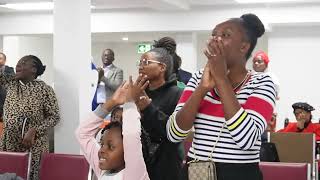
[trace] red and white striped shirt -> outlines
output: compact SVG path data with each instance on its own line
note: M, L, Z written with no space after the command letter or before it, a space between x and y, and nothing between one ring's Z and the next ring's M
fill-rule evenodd
M222 127L224 124L220 138L212 154L212 160L216 162L231 163L250 163L259 162L259 154L261 143L261 135L267 127L267 123L271 118L275 104L275 87L271 77L266 74L251 72L250 77L240 89L236 90L236 96L241 107L235 115L230 119L226 120L224 116L223 106L218 95L215 91L208 92L202 101L194 122L195 133L192 146L188 153L188 157L195 158L194 153L198 159L204 161L208 159ZM176 107L175 111L171 116L167 124L167 129L168 139L173 142L180 142L184 140L188 134L190 130L186 131L180 129L177 125L175 117L176 113L180 110L200 83L203 71L202 70L195 73L188 83Z

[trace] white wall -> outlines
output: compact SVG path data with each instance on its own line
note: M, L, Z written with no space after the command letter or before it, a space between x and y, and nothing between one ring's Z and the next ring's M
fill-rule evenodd
M210 35L211 35L211 31L206 31L208 32L199 33L197 37L197 70L199 70L205 67L205 65L207 61L207 59L203 52L204 48L205 49L207 41L208 40Z
M7 64L10 66L15 67L18 60L22 57L26 55L34 55L40 58L43 64L47 66L46 70L43 75L38 78L43 80L50 85L53 85L53 72L52 65L53 53L53 49L52 38L50 37L25 36L24 36L4 36L3 39L3 51L7 56Z
M0 52L4 51L3 50L3 36L0 36Z
M269 55L272 63L270 65L270 70L276 74L280 81L280 99L277 104L278 114L277 129L282 128L283 126L284 118L289 117L290 120L294 119L293 111L291 105L296 102L301 101L310 103L316 110L313 113L315 119L318 119L320 114L320 99L318 78L320 77L320 73L319 69L320 65L319 57L318 53L320 48L320 27L310 27L306 26L304 27L297 27L275 28L269 37Z
M46 72L39 78L51 85L53 84L53 42L52 37L45 37L34 35L32 36L4 36L4 40L3 44L4 52L7 56L8 61L7 62L8 65L15 67L16 63L22 56L30 54L38 56L47 67ZM138 68L136 64L142 54L137 54L137 47L138 43L126 42L119 43L121 42L110 42L106 43L100 42L92 42L92 54L94 61L98 66L102 66L101 59L101 54L104 49L109 48L113 49L115 53L115 59L114 64L124 70L124 79L128 79L129 75L137 76L138 72Z
M244 13L250 12L255 13L259 16L268 28L271 24L288 23L320 23L320 13L315 13L320 11L320 4L278 5L274 6L256 5L239 5L232 7L202 7L196 8L186 11L162 11L164 12L130 10L120 11L99 11L91 13L91 32L143 32L147 31L151 32L156 31L198 31L211 30L213 25L217 23L232 17L238 17ZM29 12L31 13L9 13L0 15L0 35L26 34L47 34L53 33L53 17L51 13Z
M14 67L20 58L25 55L32 54L38 56L47 67L46 71L40 78L46 82L51 85L53 84L53 49L53 43L52 36L33 35L31 36L4 36L4 40L3 44L4 50L8 58L7 64ZM137 76L138 72L138 68L136 64L142 54L137 54L137 47L138 43L132 42L124 42L92 42L92 54L94 62L97 66L101 66L101 54L104 49L109 48L113 49L115 53L115 59L114 64L124 70L124 79L127 79L129 75ZM204 46L208 35L199 34L201 35L197 35L197 43L202 46L197 49L202 49L197 52L198 61L197 63L196 70L200 69L205 62L206 62L202 52ZM183 60L182 66L188 61L197 60L189 58L191 52L185 51L183 47L178 54L185 58ZM178 46L183 45L182 42L178 42Z
M270 59L269 69L277 75L281 84L280 89L280 99L277 103L278 120L277 129L281 128L285 117L293 118L291 105L297 101L307 101L315 107L314 116L317 120L320 116L320 96L317 92L318 87L310 87L315 82L305 77L319 77L320 73L317 66L317 55L312 55L320 49L320 28L316 27L302 26L303 27L293 26L284 28L274 27L272 32L266 33L263 37L259 39L256 47L253 53L259 50L263 50L269 53ZM47 66L47 69L42 78L49 83L52 82L53 71L52 62L52 38L45 37L25 36L4 36L3 41L3 48L8 57L8 64L13 63L14 67L17 60L27 54L34 54L40 57ZM129 75L137 76L138 70L135 62L140 59L141 54L137 54L137 43L131 42L92 42L92 54L95 63L101 66L101 53L106 48L112 48L115 52L115 64L124 70L124 79L127 79ZM197 45L196 71L205 66L206 59L203 54L203 50L211 31L196 33ZM247 67L251 70L251 64L252 58L249 58ZM307 85L297 85L291 81L298 82L303 82ZM178 52L182 57L189 54L184 52Z
M197 69L197 36L198 36L196 32L192 33L189 33L181 35L176 35L178 36L174 37L177 44L176 50L177 54L181 57L182 61L181 68L184 70L191 72L195 72Z
M90 24L91 20L90 16L91 12L90 5L90 0L67 0L54 0L54 32L53 41L54 55L53 60L55 91L59 103L61 120L59 124L55 128L55 152L60 153L78 153L80 148L74 135L74 131L77 127L80 121L85 119L90 111L93 94L90 88L91 82L91 70L90 66L91 50L91 33Z
M20 40L18 36L4 36L3 39L3 51L6 55L7 59L6 63L8 66L15 67L20 57L19 50L19 40Z

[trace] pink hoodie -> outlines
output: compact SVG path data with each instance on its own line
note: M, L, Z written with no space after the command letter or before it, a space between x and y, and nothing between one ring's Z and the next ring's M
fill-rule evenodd
M122 173L122 180L150 180L147 172L145 163L143 157L142 150L142 146L140 137L141 131L140 115L134 102L129 102L124 104L123 109L123 143L124 151L125 169L124 169L118 173ZM99 162L98 153L100 146L94 136L103 120L103 118L107 113L99 106L94 112L90 114L86 120L81 121L80 125L75 132L76 137L87 160L97 176L100 177L104 173L99 167Z

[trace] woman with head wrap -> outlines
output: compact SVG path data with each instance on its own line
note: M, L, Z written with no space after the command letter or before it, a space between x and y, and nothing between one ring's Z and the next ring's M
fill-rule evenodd
M279 80L276 75L268 70L268 66L270 61L269 56L263 51L259 51L254 55L253 60L253 70L259 73L265 73L269 75L272 79L275 85L276 95L276 99L279 100L280 84Z

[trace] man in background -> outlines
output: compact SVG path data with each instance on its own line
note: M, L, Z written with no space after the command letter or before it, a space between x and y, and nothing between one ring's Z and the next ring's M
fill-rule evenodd
M103 66L98 68L97 69L99 75L97 93L97 103L100 104L105 103L107 99L109 99L115 91L121 84L123 81L123 70L117 67L113 64L114 59L115 61L114 54L114 53L112 49L105 49L102 54L101 58Z
M0 76L4 75L6 76L15 75L14 70L13 68L6 65L5 66L6 60L6 55L4 53L0 52ZM0 136L2 133L2 129L3 129L2 125L3 121L3 107L6 95L6 91L5 88L0 85Z
M13 75L15 74L14 71L13 67L8 67L10 66L5 65L6 61L6 55L4 53L0 52L0 74L7 75Z
M192 74L189 72L182 69L181 68L182 61L180 57L178 57L177 60L179 64L177 65L179 65L178 68L179 66L178 73L177 77L178 75L178 80L182 82L186 85L191 77L192 77Z

